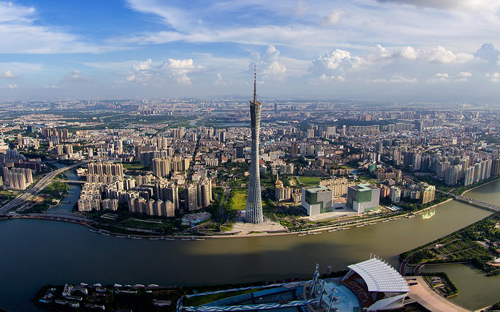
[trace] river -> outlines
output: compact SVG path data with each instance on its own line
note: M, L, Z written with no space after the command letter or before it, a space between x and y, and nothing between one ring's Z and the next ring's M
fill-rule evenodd
M491 212L455 201L451 201L436 208L436 215L429 219L417 217L335 232L299 237L295 235L267 237L216 239L208 239L204 241L156 241L123 239L95 234L83 226L67 223L37 220L12 220L0 222L0 307L10 310L29 311L37 310L30 301L38 289L45 284L77 283L82 282L111 284L115 283L126 284L194 285L244 282L312 276L316 262L324 273L330 264L333 270L345 270L349 264L367 259L371 253L383 258L395 266L399 265L398 254L443 236L488 216ZM497 198L500 198L500 181L484 187L488 189L497 189ZM490 296L485 300L489 305L499 300ZM467 193L471 197L482 192L482 188ZM457 302L467 295L462 289Z
M50 211L67 211L71 212L74 206L77 202L80 196L81 186L77 184L68 184L68 193L59 205L50 209ZM78 181L79 179L74 170L64 172L67 179L70 180ZM57 163L55 164L59 169L65 166L61 164Z

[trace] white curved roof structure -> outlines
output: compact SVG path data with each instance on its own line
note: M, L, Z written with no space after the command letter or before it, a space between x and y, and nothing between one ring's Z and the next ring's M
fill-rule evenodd
M409 288L403 277L390 265L376 258L371 258L371 259L355 264L348 266L348 268L360 275L366 283L369 291L372 292L386 292L405 293L409 292Z
M401 308L404 306L401 301L405 298L407 294L406 293L401 295L382 299L376 302L367 309L367 311L373 311L388 310Z

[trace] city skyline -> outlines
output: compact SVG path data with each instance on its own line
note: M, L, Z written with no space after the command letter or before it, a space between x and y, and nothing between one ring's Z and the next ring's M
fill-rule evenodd
M341 1L333 3L318 3L310 1L285 1L277 3L262 1L225 1L193 2L146 0L71 2L20 0L16 1L0 1L0 33L2 37L0 71L1 100L65 99L173 97L244 96L249 85L248 78L255 64L261 74L260 90L265 97L407 101L473 102L494 104L499 94L500 73L499 56L499 1L479 1L371 0Z

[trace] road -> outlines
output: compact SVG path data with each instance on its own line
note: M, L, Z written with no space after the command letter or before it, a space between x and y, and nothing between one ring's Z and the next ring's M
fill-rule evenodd
M30 201L41 191L45 188L51 184L53 178L59 174L76 167L80 166L83 163L79 163L74 165L58 169L47 174L43 177L31 187L27 189L19 196L0 208L0 215L8 213L9 211Z
M224 193L220 195L223 196L218 212L218 215L217 220L222 220L223 216L224 213L225 215L225 205L231 189L229 186L225 186L224 189ZM225 223L227 221L227 217L226 220L221 221L221 224Z

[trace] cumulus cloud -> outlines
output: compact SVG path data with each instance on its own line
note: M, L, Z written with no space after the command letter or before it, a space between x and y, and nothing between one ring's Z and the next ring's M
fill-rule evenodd
M138 71L143 70L147 70L151 68L152 60L150 59L147 60L143 62L138 63L140 64L134 64L132 67L136 70Z
M474 57L474 55L460 52L459 53L455 53L441 46L428 49L416 49L410 46L405 47L401 49L390 51L378 44L377 44L373 50L364 57L368 61L373 63L381 61L393 61L394 59L421 60L425 62L448 64L456 63L461 64L471 61Z
M331 75L333 76L328 76L325 74L323 74L316 78L311 78L308 80L310 84L323 84L333 82L341 82L345 81L345 78L344 77L339 75L337 76Z
M450 81L450 77L448 73L436 73L433 78L428 79L429 82L446 82Z
M416 50L412 47L411 46L407 46L402 49L395 52L394 54L397 58L398 57L405 59L414 60L418 58L418 54Z
M87 82L91 81L91 78L82 75L82 74L80 70L74 70L74 71L68 74L63 77L63 82L69 83L71 82L75 82L79 83L83 82Z
M337 24L339 23L342 17L345 13L344 11L340 10L334 10L324 17L321 23L322 26L326 26L330 25Z
M491 75L487 74L487 77L490 77L490 80L493 82L500 82L500 73L495 73Z
M17 84L8 84L0 87L2 89L15 89L19 87Z
M465 53L453 53L452 51L446 50L444 47L440 46L434 49L426 50L422 50L422 58L430 62L442 63L446 64L453 63L465 63L472 60L474 57L473 55Z
M250 65L251 68L254 64L257 68L259 76L260 75L265 79L277 80L282 81L286 76L288 70L285 64L280 61L280 52L274 45L269 45L264 53L252 53L250 57L252 61Z
M348 51L337 49L319 56L319 57L314 60L309 72L316 76L323 77L322 80L325 80L325 78L339 76L343 78L344 73L357 69L368 62L362 57L356 56L352 56Z
M196 71L202 68L201 66L196 66L192 59L181 59L183 60L169 59L160 64L156 64L150 59L147 60L133 65L132 64L133 72L129 72L126 78L126 81L138 83L145 85L149 83L161 83L167 80L175 81L177 84L187 86L192 84L191 79L187 74Z
M215 78L214 79L214 85L219 86L223 86L227 85L227 84L222 77L223 76L219 73L217 73Z
M419 60L426 62L448 64L455 63L462 64L471 61L474 57L473 55L466 53L455 53L441 46L435 48L425 49L416 49L410 46L405 47L401 49L390 51L378 44L377 44L373 50L364 57L365 60L369 62L374 63L382 61L386 62L390 62L396 59Z
M486 43L482 45L480 49L478 49L474 55L475 57L492 63L496 63L499 61L500 57L500 51L494 47L495 46L491 43Z
M383 78L370 80L371 82L382 83L416 83L419 81L415 78L409 78L402 76L394 76L394 77L387 79Z
M427 82L435 83L436 82L463 82L468 81L468 78L472 77L472 73L468 72L459 72L459 73L455 75L451 75L448 73L438 73L436 74L432 77L427 80Z
M167 74L171 75L179 85L183 85L187 86L192 84L191 79L187 75L187 74L197 68L195 67L192 59L177 60L173 59L169 59L161 65L160 68L166 70Z
M47 89L59 89L60 87L56 85L45 85L44 88Z
M14 74L10 71L2 71L4 72L0 73L0 78L18 78L19 76L15 74Z
M340 76L344 79L350 81L362 81L380 83L415 83L419 81L436 82L454 81L452 82L468 81L474 71L476 62L471 62L475 57L471 54L452 51L440 46L434 48L420 49L409 46L396 49L388 49L378 44L365 55L354 55L345 50L337 49L326 53L315 59L309 69L310 76L309 82L316 83L330 81L326 78ZM451 74L443 72L434 75L435 71L451 69L450 65L455 65L456 73ZM415 78L406 78L411 75Z

